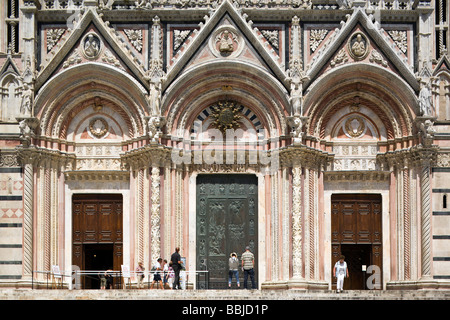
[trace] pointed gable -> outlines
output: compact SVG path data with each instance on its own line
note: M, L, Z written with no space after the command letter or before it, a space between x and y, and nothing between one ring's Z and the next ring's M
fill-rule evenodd
M174 55L168 66L165 84L164 85L166 89L170 84L181 72L189 67L199 63L216 59L235 59L244 60L265 69L287 86L286 77L283 65L278 54L274 49L275 43L273 38L269 42L262 32L253 26L253 22L247 21L245 16L227 0L225 0L206 20L205 24L200 23L198 28L194 29L189 35L187 35L181 50ZM225 45L221 47L220 42L227 42L233 42L233 48L227 49ZM268 38L269 33L265 32Z
M372 22L371 17L367 16L365 12L359 8L356 8L352 15L348 17L347 22L341 22L341 27L333 30L330 28L319 33L315 34L316 46L314 52L309 52L311 55L311 60L307 67L307 76L310 78L304 84L305 89L312 81L327 70L334 67L348 63L356 63L361 62L373 64L388 69L403 78L413 89L418 90L419 86L411 65L411 60L402 46L400 41L395 42L393 38L398 39L399 35L393 32L391 34L380 28L377 22Z
M137 48L124 44L124 39L119 32L109 27L109 23L102 20L95 10L88 9L81 18L79 22L75 25L73 30L69 30L55 36L55 45L50 49L52 57L48 57L44 65L42 65L36 80L36 89L38 90L50 77L66 68L80 63L93 62L105 63L133 74L141 83L146 83L146 68L143 64L143 60L136 56ZM91 41L91 51L87 50Z
M438 61L435 68L434 67L433 76L434 76L443 71L450 73L450 59L447 55L443 55Z

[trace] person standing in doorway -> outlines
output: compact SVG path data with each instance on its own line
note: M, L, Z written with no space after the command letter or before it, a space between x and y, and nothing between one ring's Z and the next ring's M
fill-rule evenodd
M171 257L172 267L175 275L173 284L172 289L181 289L180 280L181 262L181 257L179 252L181 248L177 247Z
M239 274L238 268L239 266L239 262L237 258L237 256L235 252L232 252L229 259L229 280L228 285L230 289L231 287L231 285L233 276L235 277L237 282L237 286L240 287Z
M347 267L347 263L343 260L345 260L345 256L341 255L339 261L337 261L333 269L333 274L336 279L337 276L337 293L339 293L343 291L344 278L349 276L348 268Z
M254 269L254 254L250 251L250 247L248 246L247 245L246 250L242 255L241 258L242 264L242 268L244 272L244 289L248 289L247 283L248 277L249 275L252 282L252 289L256 289Z

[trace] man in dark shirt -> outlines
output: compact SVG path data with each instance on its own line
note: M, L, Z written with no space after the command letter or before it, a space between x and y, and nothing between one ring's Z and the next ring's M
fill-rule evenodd
M180 279L181 261L181 257L179 253L180 249L178 246L175 250L175 251L171 256L172 267L174 271L175 275L175 276L172 289L181 289L180 283Z

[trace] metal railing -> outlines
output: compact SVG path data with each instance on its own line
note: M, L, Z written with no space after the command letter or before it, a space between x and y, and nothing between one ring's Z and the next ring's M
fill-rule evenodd
M106 270L81 270L77 269L66 273L64 272L55 273L52 271L32 271L32 289L67 289L71 290L78 289L85 289L86 285L93 282L99 284L99 288L86 288L89 289L101 289L102 278L106 279L105 290L108 285L107 278L112 280L108 283L113 286L107 289L130 289L134 288L139 289L151 289L155 273L159 273L163 284L168 283L170 287L171 281L174 277L173 271L168 272L160 271L145 271L142 281L142 287L138 288L138 282L137 277L142 275L142 273L131 271L124 274L122 271ZM185 289L193 283L189 283L189 277L194 276L198 284L200 280L209 283L209 271L200 270L192 271L184 270L180 272L180 282L184 282ZM167 275L167 282L164 281ZM39 279L39 274L42 277ZM157 290L160 287L156 286Z

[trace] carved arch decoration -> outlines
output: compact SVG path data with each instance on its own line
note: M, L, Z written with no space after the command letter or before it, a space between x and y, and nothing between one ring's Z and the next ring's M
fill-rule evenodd
M403 80L390 72L375 66L357 64L339 68L319 78L308 90L305 100L304 109L309 118L307 125L307 134L325 140L325 132L331 118L338 112L344 108L363 106L375 114L381 121L386 131L385 139L390 140L398 138L411 136L415 131L413 119L418 112L418 103L414 90L407 85Z
M94 108L99 104L108 108L118 114L124 121L126 125L125 131L128 138L140 137L146 133L146 125L145 118L149 113L147 109L146 92L143 86L127 74L119 70L95 63L90 63L70 68L62 72L47 82L41 89L36 98L35 116L40 119L41 133L46 136L63 140L67 139L67 130L73 120L79 113L88 108Z
M211 127L216 128L215 123L222 120L220 118L222 115L220 108L220 104L224 104L224 108L227 108L228 104L233 104L234 109L230 111L233 113L234 120L237 124L237 128L231 128L234 129L241 129L245 132L249 128L255 139L260 140L264 138L264 127L262 122L256 114L249 108L239 103L228 100L226 101L221 101L207 107L197 115L191 127L190 131L192 139L196 139L198 135L204 132ZM247 138L253 138L252 136Z
M192 126L199 115L208 107L220 101L234 101L250 109L260 121L265 131L266 138L282 136L287 134L286 118L290 112L287 89L281 83L266 71L237 61L229 62L220 61L194 67L180 76L168 89L162 100L162 112L167 120L166 126L169 134L189 140Z

